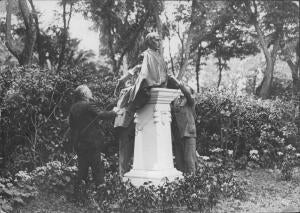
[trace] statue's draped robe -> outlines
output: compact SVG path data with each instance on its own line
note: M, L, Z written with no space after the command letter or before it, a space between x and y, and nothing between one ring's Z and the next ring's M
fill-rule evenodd
M154 51L148 48L143 54L144 56L141 69L135 84L131 87L126 88L121 91L118 102L117 106L120 110L115 120L114 127L127 127L133 119L134 115L135 109L142 107L146 103L148 99L147 94L139 91L146 89L144 88L149 89L153 87L165 87L167 82L167 68L165 63L163 59L159 53Z
M166 86L167 78L167 68L165 63L161 55L157 52L151 49L148 49L143 53L144 57L142 64L141 70L135 84L130 92L130 96L128 101L129 103L134 101L139 91L144 88L159 87L164 87Z

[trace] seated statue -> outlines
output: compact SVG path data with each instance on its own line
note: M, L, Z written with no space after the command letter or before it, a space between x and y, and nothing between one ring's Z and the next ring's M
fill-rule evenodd
M138 77L133 86L121 90L117 107L119 108L119 112L115 120L115 127L117 131L117 136L119 143L119 170L120 176L129 171L130 160L133 156L134 143L134 133L135 129L134 120L134 114L136 110L142 108L148 101L150 97L150 89L154 87L166 87L167 81L167 66L159 52L160 42L160 36L156 33L149 33L146 37L145 42L148 49L143 52L143 57L142 64L137 65L128 71L128 73L119 79L115 91L115 95L118 95L120 88L125 85L125 82L136 73L138 73Z

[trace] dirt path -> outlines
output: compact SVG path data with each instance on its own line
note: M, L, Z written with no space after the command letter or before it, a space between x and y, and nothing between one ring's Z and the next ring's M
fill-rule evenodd
M300 212L300 168L296 170L292 181L282 181L279 174L271 170L258 169L254 170L239 171L235 172L239 179L246 180L247 184L245 187L246 192L246 196L245 200L229 199L225 199L221 201L212 209L211 213L230 213L228 212L236 213L249 212L253 213L268 212ZM24 213L74 213L93 212L85 208L76 206L72 203L68 202L64 196L42 194L28 205L15 212ZM182 212L189 212L185 210Z
M249 212L253 213L260 212L300 212L300 169L296 169L292 181L284 181L280 180L280 173L270 170L256 169L258 170L252 170L242 171L236 172L237 176L242 179L247 181L247 184L245 188L246 192L246 199L242 201L234 199L226 199L221 202L211 211L215 213L223 212Z

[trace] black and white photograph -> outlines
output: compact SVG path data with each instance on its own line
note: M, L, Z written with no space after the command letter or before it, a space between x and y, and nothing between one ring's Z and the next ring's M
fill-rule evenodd
M0 213L246 213L283 213L300 212L300 75L299 0L0 0Z

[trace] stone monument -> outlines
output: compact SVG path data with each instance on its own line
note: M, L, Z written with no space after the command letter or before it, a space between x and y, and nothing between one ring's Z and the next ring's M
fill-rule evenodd
M141 109L136 112L135 117L135 121L136 125L135 130L135 136L133 169L124 175L124 180L130 180L134 186L144 185L142 184L149 181L156 185L160 184L166 178L173 181L176 177L180 177L182 176L181 172L174 168L172 149L171 128L171 121L170 104L181 92L179 90L160 88L151 88L151 96L149 102Z

